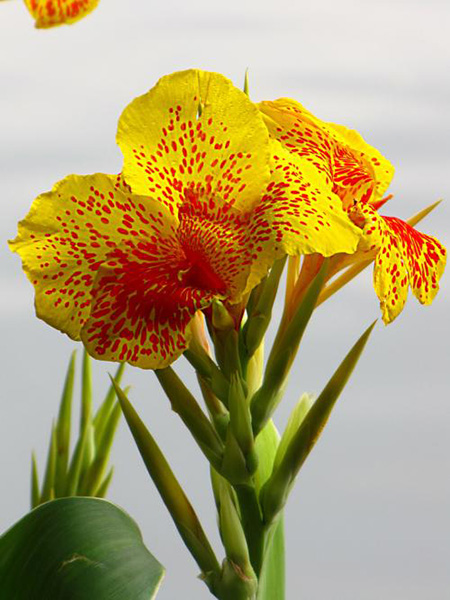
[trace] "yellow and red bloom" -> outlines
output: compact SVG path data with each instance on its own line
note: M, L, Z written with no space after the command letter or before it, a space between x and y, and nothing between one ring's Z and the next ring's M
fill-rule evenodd
M97 7L99 0L25 0L25 3L30 13L35 20L35 24L37 28L48 28L64 24L72 24L83 18Z
M361 232L347 217L336 195L322 192L316 170L286 152L278 142L271 140L261 114L245 94L220 75L191 70L164 77L151 91L132 102L120 117L117 140L124 154L123 177L104 175L70 176L36 199L10 247L22 256L23 266L36 291L36 308L38 316L74 339L81 339L92 356L107 360L126 361L144 368L161 368L173 361L187 348L191 334L190 325L196 311L205 309L217 298L229 304L237 303L264 276L277 257L284 254L355 252Z
M367 256L367 251L376 252L374 271L374 287L377 294L385 323L393 321L405 305L409 286L422 304L430 304L438 291L438 282L445 268L446 250L437 240L416 230L398 218L380 216L377 211L384 203L382 197L389 185L394 173L391 163L365 141L357 132L338 125L322 121L313 115L297 102L287 99L281 99L273 102L262 102L258 106L262 113L270 133L289 153L306 161L316 169L324 185L340 198L343 207L349 217L362 231L362 238L354 260Z

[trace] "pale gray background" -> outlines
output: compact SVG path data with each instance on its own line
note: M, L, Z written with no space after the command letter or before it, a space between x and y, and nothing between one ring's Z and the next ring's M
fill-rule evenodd
M132 98L146 91L165 73L190 67L218 70L242 85L244 69L249 66L252 98L269 99L284 95L297 98L319 116L354 127L391 159L397 169L388 212L405 218L439 197L449 197L449 6L447 1L293 1L101 0L98 10L79 24L50 31L35 31L21 0L0 4L0 197L1 323L0 532L28 510L30 450L37 448L41 463L72 342L33 317L32 290L20 269L18 258L8 254L4 240L15 235L16 222L26 214L32 199L68 173L119 172L122 158L113 141L119 113ZM287 511L288 600L445 600L450 598L449 437L449 288L447 276L433 308L422 308L412 298L397 322L387 328L379 324L351 382L345 392L324 435L301 474ZM114 451L115 479L109 498L126 508L141 525L147 543L168 570L160 595L164 600L208 598L205 587L195 579L197 568L185 550L144 469L127 428L122 425ZM302 390L319 390L348 348L378 312L369 271L316 312L277 421L281 426ZM157 388L153 373L129 369L126 380L133 385L132 399L161 444L215 542L217 538L205 463ZM435 212L421 227L449 244L449 204ZM104 390L110 364L96 367L98 390Z

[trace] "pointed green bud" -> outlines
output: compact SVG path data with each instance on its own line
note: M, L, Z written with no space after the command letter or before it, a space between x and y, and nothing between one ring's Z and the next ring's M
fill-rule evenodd
M264 339L249 360L247 365L246 380L248 388L248 396L250 399L261 386L263 378L264 362Z
M230 425L227 430L227 434L223 459L221 466L218 470L226 479L234 485L250 483L250 474L247 467L247 462L235 437Z
M257 350L261 344L271 320L273 307L282 273L286 262L286 256L274 263L269 273L258 286L260 288L258 293L257 300L253 303L253 307L248 312L248 319L244 325L242 333L248 357L251 357Z
M230 427L246 461L247 468L250 474L254 473L257 467L257 456L254 449L254 440L251 422L251 417L248 400L243 389L241 377L236 373L231 375L229 395Z
M227 557L230 560L248 577L255 577L250 561L248 546L237 509L234 500L227 487L223 485L220 487L219 508L219 523L221 536L225 549Z
M210 386L211 390L220 400L226 404L228 400L228 391L229 385L227 380L214 361L200 345L196 345L195 347L191 347L184 352L184 356L208 385Z
M314 402L314 396L304 393L293 410L290 416L285 430L281 438L276 454L273 468L276 469L279 465L285 454L288 447Z
M214 328L219 331L226 331L232 329L234 329L235 325L233 318L221 301L215 299L212 304L212 323Z
M172 408L181 418L189 430L210 463L218 470L221 464L224 450L224 445L208 419L199 405L197 401L171 367L163 369L155 370L155 374L171 403Z

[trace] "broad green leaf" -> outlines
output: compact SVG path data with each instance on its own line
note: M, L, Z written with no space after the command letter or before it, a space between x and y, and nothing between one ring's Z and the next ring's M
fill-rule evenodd
M17 523L0 538L0 597L9 600L149 600L155 597L164 574L164 569L143 544L141 533L133 520L123 511L116 506L104 500L91 498L65 498L55 500L39 506Z

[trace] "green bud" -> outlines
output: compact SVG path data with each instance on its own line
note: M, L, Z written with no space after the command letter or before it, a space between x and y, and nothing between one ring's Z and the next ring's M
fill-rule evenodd
M219 331L226 331L232 329L234 329L235 325L233 318L221 301L215 299L212 304L212 323L214 328Z
M232 430L232 426L228 426L224 454L222 464L220 469L218 469L223 476L234 485L243 484L248 484L250 481L250 474L247 467L247 462Z
M215 468L219 468L222 460L223 450L223 444L216 432L195 398L170 366L164 369L154 370L155 374L164 390L171 403L172 408L181 418L190 431L192 435L207 458Z
M230 425L234 435L243 454L246 459L254 452L254 440L251 422L251 416L248 401L243 388L241 379L239 375L235 373L231 375L230 383L229 396Z
M269 274L259 285L259 289L256 301L248 312L248 319L243 328L244 343L246 348L248 357L252 356L260 346L271 320L273 306L276 296L280 280L286 261L286 256L274 263Z
M285 454L287 449L300 426L314 402L314 396L304 393L293 410L289 418L286 428L282 435L276 454L273 468L276 469L279 465Z
M222 485L220 489L219 508L219 519L220 531L227 557L238 570L245 582L249 579L255 579L255 574L251 565L250 560L248 546L237 509L232 496L229 492L228 488Z

